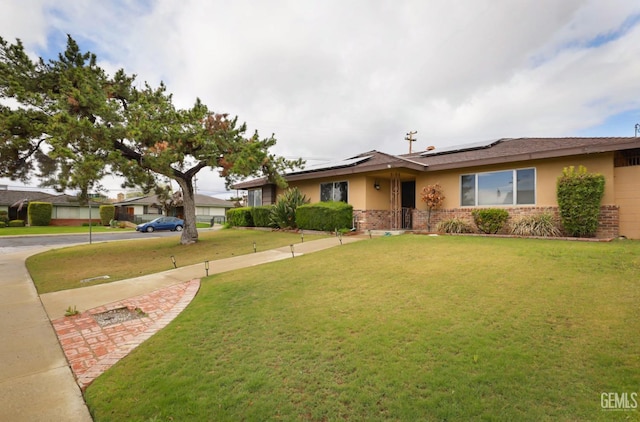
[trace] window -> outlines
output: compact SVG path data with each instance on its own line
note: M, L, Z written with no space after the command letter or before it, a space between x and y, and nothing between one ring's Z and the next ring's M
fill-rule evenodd
M522 169L503 171L461 175L461 206L467 206L521 205L530 205L535 204L535 168L530 168L526 169Z
M341 201L347 203L348 201L348 183L345 181L341 182L322 183L320 186L320 200L324 202L325 201Z
M262 204L262 189L252 189L248 191L247 206L252 207L261 206Z

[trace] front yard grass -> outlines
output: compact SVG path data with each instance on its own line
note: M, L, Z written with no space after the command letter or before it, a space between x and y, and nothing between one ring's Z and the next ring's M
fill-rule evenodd
M640 288L640 242L595 243L465 237L403 236L365 240L288 260L208 277L190 306L169 325L96 380L86 391L86 400L96 421L127 420L408 420L583 420L638 419L638 411L618 412L601 410L601 393L628 393L640 391Z
M145 239L143 233L140 240L131 240L75 246L51 250L28 258L26 264L39 294L105 283L173 269L172 255L175 259L178 267L240 255L253 253L253 242L256 242L256 249L260 251L280 247L299 242L301 238L299 234L292 233L251 230L231 230L208 231L199 233L199 241L194 245L179 245L179 233L174 237ZM93 281L80 283L83 280L98 277L108 275L110 279L97 279ZM326 236L305 234L305 240L311 240Z

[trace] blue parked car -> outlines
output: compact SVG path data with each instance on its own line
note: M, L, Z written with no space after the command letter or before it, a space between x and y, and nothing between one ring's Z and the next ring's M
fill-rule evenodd
M145 232L152 232L156 230L161 230L182 231L184 227L184 220L180 219L176 217L160 217L148 222L144 223L136 226L136 231Z

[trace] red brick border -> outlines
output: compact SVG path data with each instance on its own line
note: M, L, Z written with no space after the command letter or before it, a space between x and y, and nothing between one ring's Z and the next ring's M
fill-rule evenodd
M174 319L179 313L183 311L195 296L200 286L200 279L196 279L154 291L148 294L112 303L86 311L76 316L60 318L52 322L60 343L78 384L83 391L101 374ZM132 310L137 308L144 312L145 316L116 324L102 327L93 319L92 315L121 307L126 307Z

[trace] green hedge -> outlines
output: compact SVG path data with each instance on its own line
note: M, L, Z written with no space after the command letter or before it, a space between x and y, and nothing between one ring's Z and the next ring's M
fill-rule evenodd
M29 222L31 226L47 226L51 223L52 210L53 208L52 203L44 202L39 202L35 201L28 204L28 216Z
M251 207L241 207L227 210L226 216L228 224L233 227L254 227L253 219L251 213Z
M25 223L24 220L11 220L8 225L10 227L25 227Z
M251 207L251 215L253 223L255 227L271 227L270 218L271 211L273 207L272 205L265 205L263 206Z
M108 204L110 205L100 205L99 210L101 222L102 226L106 226L110 225L110 221L115 218L115 207L116 206Z
M600 205L605 191L605 177L600 174L589 174L584 166L579 166L578 171L573 166L563 169L563 175L557 179L557 199L563 228L570 236L585 237L594 236L597 230L600 211Z
M5 224L5 225L9 223L8 211L4 210L3 210L1 211L0 212L0 222L6 223Z
M298 228L310 230L331 231L343 229L351 229L353 222L353 207L343 202L320 202L320 203L300 205L296 210L296 221Z
M480 231L487 234L495 234L503 228L507 221L509 214L505 209L478 209L473 211L472 212L474 222Z

